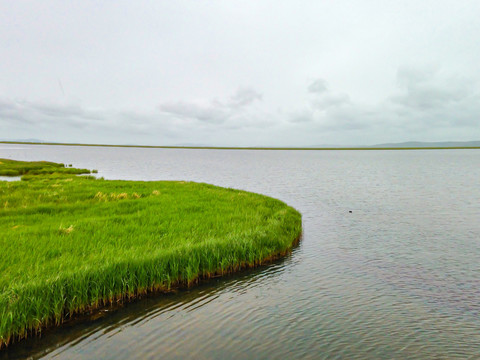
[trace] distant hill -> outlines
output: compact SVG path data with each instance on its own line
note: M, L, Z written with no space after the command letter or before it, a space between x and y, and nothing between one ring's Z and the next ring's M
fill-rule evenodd
M480 147L480 141L468 141L464 142L458 141L436 142L426 142L408 141L410 142L394 143L386 143L373 145L367 147L380 148L400 148L421 147Z

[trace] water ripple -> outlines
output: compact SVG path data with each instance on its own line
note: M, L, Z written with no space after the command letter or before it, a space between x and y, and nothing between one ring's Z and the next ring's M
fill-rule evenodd
M95 148L0 145L0 156L22 160L49 160L73 164L77 167L99 169L99 175L109 179L170 180L184 179L259 192L282 199L302 211L304 230L302 242L288 257L271 265L208 281L176 293L147 297L118 309L105 316L47 331L41 339L29 339L0 353L0 359L31 358L60 359L141 359L174 358L219 359L227 358L377 359L478 359L480 352L480 190L477 184L480 177L480 151L325 152L176 150Z

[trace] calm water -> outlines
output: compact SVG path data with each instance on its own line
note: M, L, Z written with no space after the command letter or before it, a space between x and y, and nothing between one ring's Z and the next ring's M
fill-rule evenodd
M99 175L109 179L158 180L171 179L204 182L262 193L284 200L303 214L304 232L303 240L290 256L272 265L204 283L196 288L141 300L97 319L67 326L48 332L40 339L30 339L0 354L0 358L91 359L172 358L221 359L328 358L337 359L480 358L480 150L390 151L270 151L188 150L0 145L0 157L24 160L47 160L67 163L77 167L99 169Z

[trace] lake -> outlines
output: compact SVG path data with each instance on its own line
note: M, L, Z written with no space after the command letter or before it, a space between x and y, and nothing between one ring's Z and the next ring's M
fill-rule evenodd
M202 283L198 286L171 294L151 296L112 311L104 311L92 319L78 321L44 333L42 338L29 339L0 352L0 359L30 358L61 359L168 359L189 357L199 359L267 359L322 358L337 359L480 358L480 150L332 151L278 151L117 148L2 144L0 148L0 157L21 160L44 160L67 163L80 168L98 169L98 176L107 179L143 180L183 180L203 182L261 193L280 199L299 210L303 216L303 238L291 255L270 265Z

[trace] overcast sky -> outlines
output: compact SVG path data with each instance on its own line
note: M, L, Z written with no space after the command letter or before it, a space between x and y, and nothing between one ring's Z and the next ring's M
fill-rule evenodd
M193 144L239 146L307 146L327 144L349 145L409 141L480 140L480 0L431 0L241 1L179 1L42 1L0 0L0 139L37 139L60 142L163 145Z

